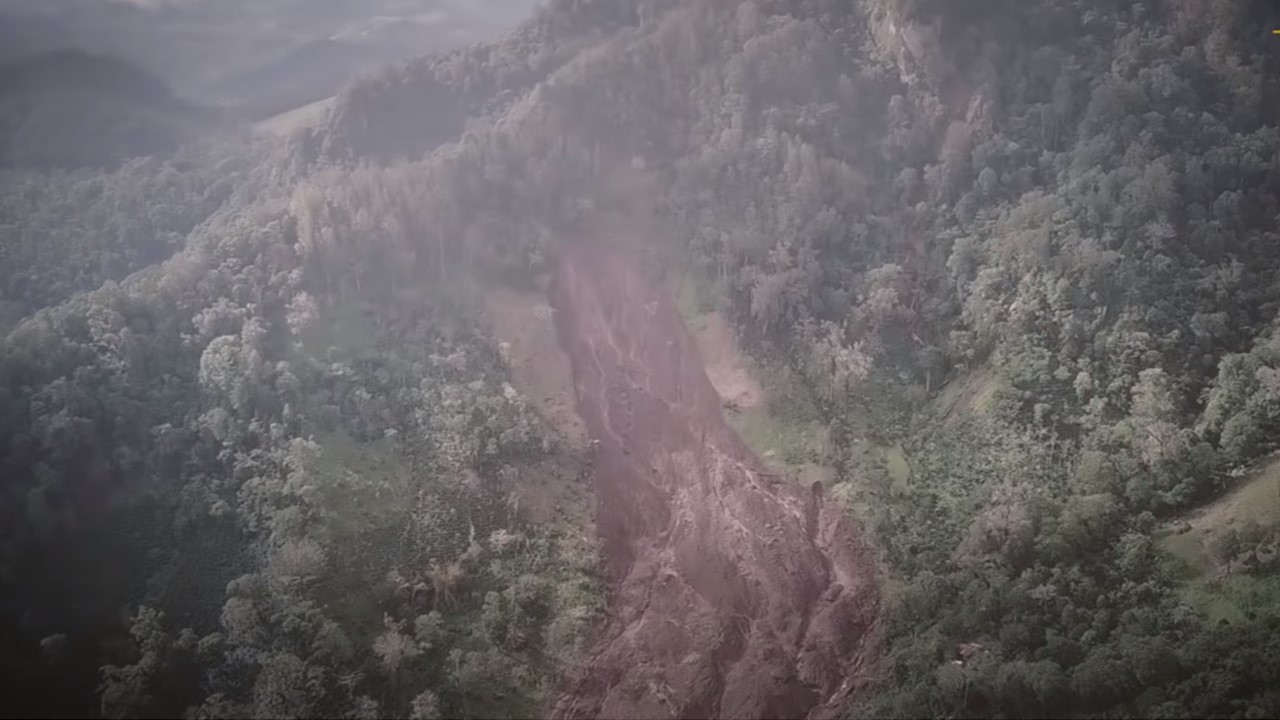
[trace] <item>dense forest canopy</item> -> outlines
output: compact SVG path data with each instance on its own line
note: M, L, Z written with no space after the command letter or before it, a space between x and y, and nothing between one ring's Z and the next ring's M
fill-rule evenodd
M832 469L825 489L867 528L885 585L884 652L840 709L848 717L1267 717L1280 715L1280 503L1274 493L1236 495L1275 477L1271 454L1280 447L1280 39L1280 5L1259 0L982 0L743 0L716 2L555 0L507 38L389 67L342 90L324 122L282 138L187 119L192 109L127 67L66 55L0 72L0 403L0 667L16 688L5 715L537 717L589 656L610 601L591 512L591 451L566 439L514 385L510 348L485 319L487 293L498 286L539 298L559 238L593 212L611 169L644 166L670 233L639 249L734 323L783 422L820 426L823 440L805 459ZM1202 532L1225 496L1255 505L1239 521Z

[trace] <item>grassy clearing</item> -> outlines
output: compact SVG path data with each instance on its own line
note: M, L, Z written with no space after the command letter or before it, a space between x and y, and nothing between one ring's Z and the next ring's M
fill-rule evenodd
M1160 545L1173 559L1172 570L1176 576L1191 580L1207 575L1212 569L1212 563L1209 558L1207 550L1200 535L1186 532L1179 532L1176 528L1163 530L1157 536Z
M826 426L812 417L812 409L803 402L794 402L795 394L787 391L784 374L761 366L742 355L723 319L717 312L714 292L684 272L674 271L671 289L678 312L695 340L710 377L723 396L735 400L726 403L725 420L754 453L772 470L805 486L818 482L832 488L838 498L854 515L865 518L871 516L869 487L888 488L893 492L905 493L913 472L902 445L883 445L868 439L857 439L850 455L852 483L837 483ZM976 391L993 388L994 381L985 381ZM743 377L734 378L726 369L739 369ZM740 392L747 385L753 386L752 392Z
M317 128L323 123L329 110L336 104L336 97L329 97L279 114L255 124L254 128L257 132L284 136L305 128Z
M1184 588L1183 597L1194 607L1204 613L1211 623L1239 623L1251 618L1280 618L1280 577L1274 576L1258 577L1240 573L1211 579L1205 578L1190 583Z
M989 409L1000 386L998 375L994 369L985 365L969 371L952 380L941 389L931 403L936 416L949 423L961 418L985 414Z
M316 438L320 451L312 456L307 468L317 506L320 510L321 535L330 546L343 552L353 551L364 542L363 537L371 533L398 531L403 528L416 501L418 486L409 462L390 441L360 442L342 433L326 433Z
M769 403L769 397L778 395L775 387L771 393L760 387L758 367L747 359L740 350L732 329L724 318L716 312L709 292L687 274L679 274L673 282L672 290L677 308L686 326L692 335L710 379L725 400L726 420L748 446L774 471L810 482L828 477L831 473L821 465L826 456L825 429L816 421L792 418L790 413L778 412L777 403Z
M684 322L691 332L696 333L705 328L706 319L705 315L713 309L713 305L706 297L706 293L700 289L698 283L686 275L673 281L675 305Z
M374 319L382 309L379 305L359 298L354 298L326 307L316 322L311 323L303 333L301 338L304 350L314 358L339 360L348 362L364 357L375 357L377 349L377 332Z
M382 630L376 597L367 590L383 581L388 559L383 549L397 547L400 531L405 527L413 504L413 476L408 463L389 441L360 442L342 433L326 433L315 438L319 450L311 455L305 469L313 499L318 510L318 527L314 534L325 546L330 564L339 571L322 575L315 589L328 613L341 621L363 641L369 641Z
M891 446L875 446L879 453L891 480L891 488L896 492L906 492L908 484L911 478L911 470L909 462L902 447L898 445Z
M765 405L728 411L726 419L747 445L772 467L780 472L801 472L806 465L820 463L824 456L823 439L825 433L820 423L787 420L773 415Z
M1205 614L1211 623L1235 623L1258 617L1280 617L1280 575L1252 575L1237 571L1229 573L1213 557L1210 550L1214 541L1222 532L1255 521L1265 526L1275 525L1280 517L1280 459L1273 459L1242 479L1237 487L1226 496L1172 523L1158 534L1159 545L1168 554L1170 571L1183 580L1181 594L1188 604Z
M1240 480L1240 484L1224 497L1173 523L1161 533L1160 543L1164 550L1181 564L1177 571L1188 578L1204 577L1218 570L1217 564L1211 556L1209 549L1216 538L1228 528L1239 527L1252 520L1266 526L1275 525L1280 518L1280 458L1273 459Z

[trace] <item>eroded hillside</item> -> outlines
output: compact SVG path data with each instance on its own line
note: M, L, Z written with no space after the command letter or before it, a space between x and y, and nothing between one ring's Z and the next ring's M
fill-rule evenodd
M604 637L575 686L555 705L555 717L806 717L849 689L853 669L876 657L879 599L875 566L846 510L825 501L821 484L801 490L766 470L723 420L722 399L710 383L693 344L662 285L647 277L637 254L657 228L644 210L643 185L631 184L621 210L588 219L580 232L557 245L551 293L561 337L573 361L577 402L595 441L595 487L607 564L616 583Z
M83 713L86 701L109 715L440 717L557 715L1176 716L1277 715L1274 619L1257 610L1275 577L1276 523L1264 512L1233 534L1214 527L1212 572L1187 581L1168 562L1180 514L1223 493L1275 447L1280 414L1276 230L1280 177L1273 8L1218 0L1113 3L770 0L711 2L558 0L509 39L403 65L347 89L321 122L261 158L247 193L204 184L217 159L193 157L199 212L173 214L147 191L146 254L74 265L75 247L116 248L91 234L101 213L137 193L103 194L61 243L47 244L21 208L48 224L66 197L98 191L76 178L13 186L2 219L37 272L6 275L10 287L57 285L5 311L19 322L0 352L0 469L7 479L2 515L4 659L40 697L19 707ZM822 467L817 488L772 477L734 434L653 269L662 263L695 284L752 356L773 429L795 438L770 465ZM627 165L652 175L656 227L609 190L613 171ZM577 388L568 408L564 368L539 370L555 324ZM189 165L129 168L174 188ZM184 232L170 260L119 280L167 249ZM873 553L886 570L882 585L868 582Z

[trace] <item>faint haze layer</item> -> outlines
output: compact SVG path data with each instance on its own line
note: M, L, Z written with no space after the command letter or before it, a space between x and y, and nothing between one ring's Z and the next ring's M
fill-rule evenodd
M553 718L1280 717L1280 38L1280 0L551 0L511 32L439 53L425 47L493 3L0 1L0 304L0 674L6 682L0 717ZM394 35L415 55L342 85L360 65L343 48L391 49ZM265 118L288 90L324 95Z
M0 0L0 63L8 63L51 50L73 48L127 59L164 79L180 95L202 102L241 106L263 115L333 94L338 87L359 74L383 64L490 39L514 27L532 12L534 0L183 0Z

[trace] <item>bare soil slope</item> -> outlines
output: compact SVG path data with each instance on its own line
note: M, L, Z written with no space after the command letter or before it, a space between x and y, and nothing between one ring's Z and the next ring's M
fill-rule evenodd
M575 410L571 363L559 344L552 311L541 294L517 292L507 288L495 288L486 294L485 302L486 316L498 339L515 388L523 395L542 419L576 452L587 449L588 434L585 425Z
M648 718L677 717L785 718L829 715L856 682L863 660L874 658L879 599L872 558L855 525L840 508L823 503L821 483L802 491L771 476L723 420L721 401L672 302L629 252L630 240L654 231L645 213L634 207L598 217L592 228L564 242L558 256L551 296L561 341L570 356L579 411L594 439L599 527L615 583L611 619L592 661L572 688L557 701L551 715L561 718Z
M763 391L752 375L746 361L741 352L733 330L724 314L715 310L702 316L698 320L702 326L694 328L693 335L698 352L711 382L721 396L724 403L741 408L751 408L760 405L763 399Z

